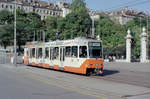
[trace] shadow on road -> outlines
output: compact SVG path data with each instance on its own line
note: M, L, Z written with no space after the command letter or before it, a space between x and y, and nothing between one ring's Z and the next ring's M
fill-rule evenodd
M114 75L112 74L121 73L117 70L108 70L104 69L103 72L104 70L103 76Z

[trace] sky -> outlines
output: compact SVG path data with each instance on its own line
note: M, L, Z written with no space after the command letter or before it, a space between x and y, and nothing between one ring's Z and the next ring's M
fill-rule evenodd
M106 11L119 10L120 8L124 8L128 6L129 9L134 9L140 11L144 11L146 13L150 13L150 0L85 0L85 1L88 6L88 8L92 9L93 10L99 10ZM71 2L73 0L67 0L67 2ZM60 1L58 0L50 0L51 1ZM48 0L44 0L44 1L48 1Z

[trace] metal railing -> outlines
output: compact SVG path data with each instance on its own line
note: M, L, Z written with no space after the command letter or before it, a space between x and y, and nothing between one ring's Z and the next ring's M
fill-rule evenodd
M9 53L5 50L4 49L0 49L0 64L4 64L11 63L11 53Z

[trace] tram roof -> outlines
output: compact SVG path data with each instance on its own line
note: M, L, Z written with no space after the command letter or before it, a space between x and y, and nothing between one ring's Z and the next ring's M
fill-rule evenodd
M88 42L101 42L101 40L97 40L95 39L82 37L78 37L78 38L67 40L59 40L53 41L45 42L45 45L64 45L77 44L82 44ZM42 47L43 43L44 42L28 42L27 45L28 46L41 45Z

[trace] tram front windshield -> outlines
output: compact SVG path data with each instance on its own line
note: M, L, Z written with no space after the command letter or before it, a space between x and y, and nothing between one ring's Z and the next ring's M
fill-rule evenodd
M101 42L90 42L89 45L89 58L102 58L102 49Z

